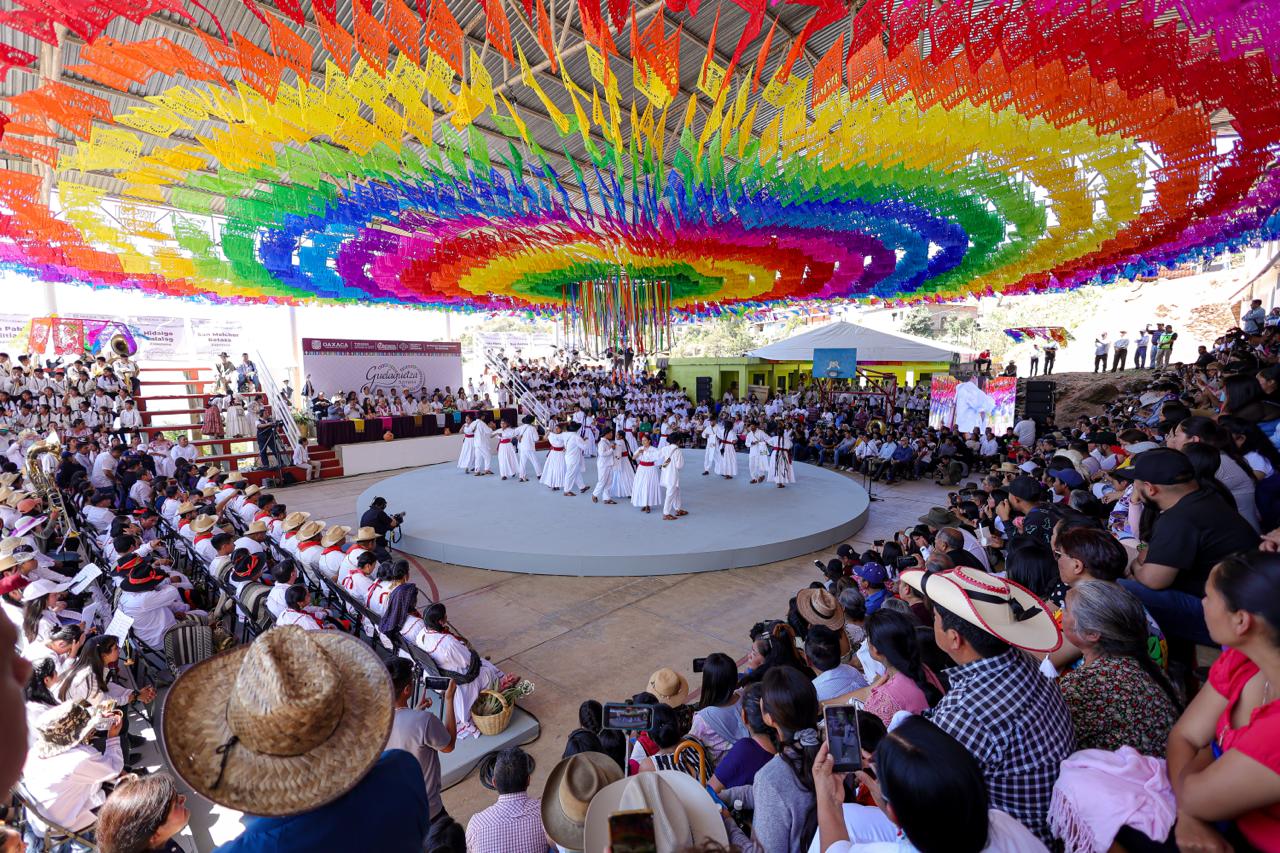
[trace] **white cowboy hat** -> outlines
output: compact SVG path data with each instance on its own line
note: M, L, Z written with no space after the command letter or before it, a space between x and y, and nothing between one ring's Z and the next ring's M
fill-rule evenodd
M584 851L606 850L610 843L609 818L614 812L635 810L650 811L653 816L656 847L657 851L676 851L700 846L708 839L726 845L728 838L720 813L705 789L686 773L668 770L636 775L608 785L591 800L586 819Z
M311 512L295 511L289 513L285 518L282 524L282 529L286 532L298 528L311 517Z
M318 521L309 521L300 528L296 538L301 542L304 542L317 536L325 528L325 522L316 520Z
M924 595L933 603L1011 645L1036 653L1051 653L1061 646L1063 634L1043 601L1028 589L1012 581L964 567L930 574L920 570L909 570L901 572L901 580Z

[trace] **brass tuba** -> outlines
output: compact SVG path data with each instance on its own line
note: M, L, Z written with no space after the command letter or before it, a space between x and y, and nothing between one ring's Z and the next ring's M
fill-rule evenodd
M46 508L54 508L58 510L58 515L50 534L61 533L64 546L67 538L79 536L72 516L69 512L60 489L44 468L42 457L52 453L56 459L60 458L62 447L56 431L51 431L45 440L35 442L26 452L25 476L29 489L43 497Z
M129 342L124 334L118 332L109 339L108 348L119 358L128 358L134 354L136 347L131 347Z

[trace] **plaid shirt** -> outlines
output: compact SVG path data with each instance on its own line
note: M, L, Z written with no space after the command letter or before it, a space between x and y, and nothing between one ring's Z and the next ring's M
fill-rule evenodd
M522 793L500 795L495 804L475 814L471 819L466 830L467 849L473 853L547 853L549 845L542 823L540 801Z
M1053 838L1047 819L1052 793L1061 762L1074 751L1074 734L1069 712L1056 683L1042 675L1028 656L1015 648L1004 653L947 670L951 688L934 709L926 714L941 728L957 739L978 760L989 787L990 806L1010 814L1049 845Z

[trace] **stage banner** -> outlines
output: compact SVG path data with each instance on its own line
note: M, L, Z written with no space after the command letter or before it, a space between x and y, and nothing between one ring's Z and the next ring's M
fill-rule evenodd
M931 428L953 428L961 432L984 431L989 425L997 436L1002 434L1013 425L1016 400L1016 377L1003 377L988 379L979 376L962 382L949 375L934 375L932 379L930 397L929 424Z
M215 356L224 351L228 353L234 362L239 363L241 353L247 351L242 345L243 331L241 323L237 321L218 320L202 318L190 318L190 344L187 351L194 354Z
M484 332L474 334L474 341L480 346L486 348L500 348L521 349L544 348L550 349L555 347L555 334L544 332Z
M815 348L813 352L813 375L818 378L839 379L856 379L857 348Z
M29 324L32 317L25 315L16 315L0 314L0 351L7 351L11 358L15 363L19 354L28 352L29 340Z
M316 389L326 394L363 390L371 395L377 391L419 394L448 386L456 388L462 385L461 343L455 342L441 342L302 338L304 372Z

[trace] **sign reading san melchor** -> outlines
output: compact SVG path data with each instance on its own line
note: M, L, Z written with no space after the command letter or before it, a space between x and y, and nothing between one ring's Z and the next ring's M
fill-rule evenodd
M437 342L415 341L347 339L303 338L303 354L389 355L412 354L418 355L461 356L461 342Z

